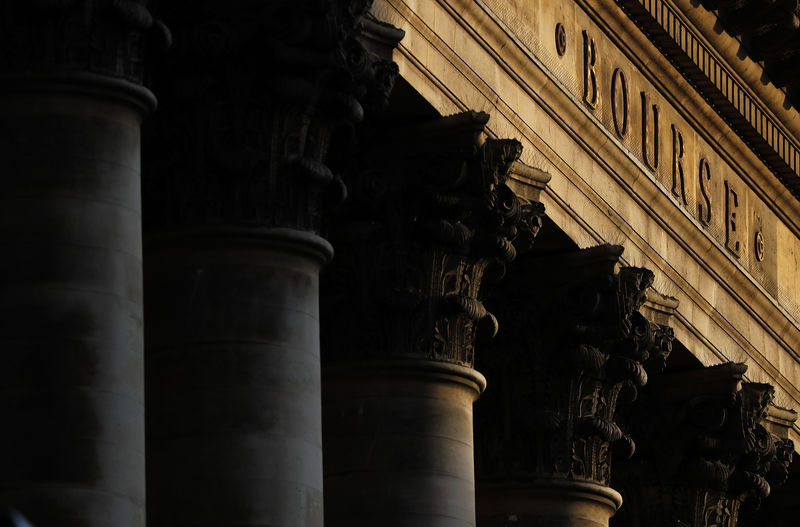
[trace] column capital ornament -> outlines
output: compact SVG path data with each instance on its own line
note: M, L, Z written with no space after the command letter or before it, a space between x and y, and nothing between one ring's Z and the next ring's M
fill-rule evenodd
M165 25L150 13L147 0L1 0L0 5L0 77L19 76L26 78L37 75L50 76L77 73L89 73L126 80L138 84L144 81L144 62L146 53L169 46L170 35Z
M634 451L633 439L615 422L617 404L634 400L651 372L663 369L674 335L669 327L649 322L640 311L655 275L646 268L619 267L622 247L604 245L567 254L525 258L517 263L492 296L492 303L505 323L504 328L478 363L490 386L476 407L476 465L480 484L521 483L555 478L608 485L612 453L628 457Z
M441 361L473 367L475 338L493 338L499 326L496 319L479 300L481 287L486 275L500 278L505 264L516 257L514 242L531 244L541 225L543 205L518 198L507 184L510 171L523 149L517 140L486 138L487 113L468 112L386 132L377 140L346 179L350 193L347 202L332 221L331 238L337 248L337 257L323 276L323 353L328 362L387 358L411 358Z
M162 105L145 143L149 177L144 182L147 233L221 225L250 228L282 227L320 233L322 211L327 204L340 202L347 193L341 178L325 163L335 142L346 143L366 111L379 110L385 103L399 70L390 57L404 32L374 19L369 12L372 0L245 0L232 9L225 2L176 0L162 10L175 35L175 45L162 70L154 78Z
M615 525L626 527L737 527L746 513L756 510L774 487L786 481L794 448L791 440L775 436L765 428L768 408L774 401L774 388L769 384L741 382L747 368L745 364L729 363L719 366L655 376L627 419L631 434L636 438L639 447L635 456L617 466L613 483L622 492L626 505L615 520Z

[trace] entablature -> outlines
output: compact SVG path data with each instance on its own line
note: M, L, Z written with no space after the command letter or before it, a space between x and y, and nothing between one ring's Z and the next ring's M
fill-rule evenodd
M714 14L686 3L675 2L671 0L616 0L616 2L682 75L764 162L777 177L796 197L800 197L800 144L796 128L798 113L789 104L786 93L772 85L761 86L764 70L760 66L750 67L743 56L741 42L727 34L719 34L708 30L708 25L718 29L719 24ZM735 11L741 17L741 9L722 9L722 19L730 28L732 21L725 15ZM772 25L761 25L763 31L777 29ZM695 26L695 22L706 27L705 33ZM731 47L737 48L736 54L731 54ZM769 11L770 7L764 6L762 11ZM739 31L749 31L742 26ZM590 1L586 7L591 10Z

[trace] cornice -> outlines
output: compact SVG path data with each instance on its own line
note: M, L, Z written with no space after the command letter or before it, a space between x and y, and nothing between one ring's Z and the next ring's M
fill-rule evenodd
M776 116L761 99L752 92L748 85L761 83L755 79L742 80L705 39L682 15L679 9L666 0L615 0L622 9L653 42L675 67L761 159L791 192L796 197L800 198L800 141L781 123L784 115ZM691 11L690 6L683 6L684 10ZM726 45L718 41L717 45Z
M766 78L778 88L788 88L788 100L796 106L800 103L798 91L800 87L800 76L797 72L800 61L800 7L797 0L766 1L760 0L698 0L701 5L715 14L719 21L718 25L731 35L740 39L746 52L752 59L761 63Z
M758 98L767 106L795 138L800 138L800 113L789 104L786 92L765 81L763 64L756 62L744 52L741 40L733 37L721 30L719 23L714 13L698 7L698 0L670 0L688 22L705 40L713 49L720 59L724 61Z

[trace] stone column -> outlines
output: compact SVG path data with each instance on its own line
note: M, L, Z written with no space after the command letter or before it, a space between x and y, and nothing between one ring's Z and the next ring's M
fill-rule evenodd
M298 0L227 2L173 1L163 16L172 24L176 45L170 61L155 79L163 92L162 106L146 145L145 214L145 260L147 384L148 516L150 526L267 525L285 527L322 527L323 520L318 283L319 269L333 256L332 246L319 235L325 205L342 199L345 188L326 163L334 144L346 144L351 127L362 119L365 102L385 98L396 74L396 66L359 42L365 27L381 27L389 56L403 32L370 19L366 12L370 2Z
M490 388L476 407L477 516L480 527L559 525L574 527L607 527L610 518L622 504L620 494L608 486L612 460L633 453L633 440L614 422L617 404L632 401L647 379L647 369L662 368L673 337L670 328L649 322L640 312L654 275L643 268L618 268L622 247L606 245L566 254L521 257L498 288L491 293L489 305L505 323L500 334L477 363L486 374Z
M745 364L728 363L720 366L654 376L641 398L632 409L627 424L638 445L637 452L630 460L617 464L613 483L622 491L626 504L612 524L616 527L739 527L748 514L758 509L773 487L784 483L794 448L791 440L777 437L765 428L768 408L774 397L774 389L767 384L741 382L746 368Z
M23 513L36 525L142 527L145 521L144 403L142 317L142 260L140 198L140 123L155 106L155 97L141 85L145 48L157 44L159 31L144 1L124 0L116 2L56 1L20 2L8 0L0 2L0 206L0 416L0 502Z
M324 276L323 288L323 424L325 451L326 526L331 527L385 526L390 527L463 527L475 525L472 404L485 387L484 377L473 368L477 340L494 336L498 323L477 298L485 276L498 276L515 254L513 238L532 240L541 225L542 205L520 201L505 183L522 149L516 140L486 139L487 114L469 112L397 130L379 132L347 182L352 192L341 213L331 223L338 256Z

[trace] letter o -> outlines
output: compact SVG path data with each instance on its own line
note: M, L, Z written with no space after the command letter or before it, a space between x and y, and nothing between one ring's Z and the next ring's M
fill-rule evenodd
M624 138L628 131L628 124L629 116L628 111L629 105L628 88L626 79L623 71L619 67L613 71L611 86L611 108L615 131L619 138ZM619 108L621 96L622 109Z

